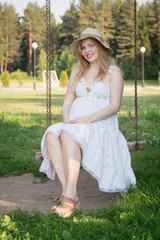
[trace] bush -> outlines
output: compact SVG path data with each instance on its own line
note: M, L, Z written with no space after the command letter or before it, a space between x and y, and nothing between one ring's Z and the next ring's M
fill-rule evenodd
M65 69L68 75L68 77L71 73L72 69L76 62L75 59L74 55L72 54L70 50L66 47L62 52L59 58L60 59L56 61L55 66L56 64L55 69L58 75L58 77L60 77L60 73Z
M19 84L21 86L24 84L22 71L18 69L17 72Z
M62 71L60 75L60 86L65 87L67 87L68 83L68 79L69 79L67 72L68 71Z
M20 78L27 79L28 79L28 74L27 73L22 71L19 69L11 73L10 74L10 79L13 80L19 80L19 75L20 77Z
M5 87L9 87L9 75L8 71L4 71L2 75L2 85Z

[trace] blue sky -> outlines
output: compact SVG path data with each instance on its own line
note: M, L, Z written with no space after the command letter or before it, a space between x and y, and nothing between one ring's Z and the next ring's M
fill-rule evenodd
M71 0L51 0L51 11L53 12L57 22L60 22L60 16L62 16L67 8L69 8L69 7ZM27 7L28 2L37 2L34 0L0 0L1 3L8 2L6 3L11 4L15 7L16 11L20 16L23 15L23 9ZM45 5L45 0L37 0L38 5L41 6ZM141 5L141 4L146 2L147 0L137 0L138 4ZM75 0L77 4L80 1L76 0ZM153 0L148 0L150 1L152 1Z

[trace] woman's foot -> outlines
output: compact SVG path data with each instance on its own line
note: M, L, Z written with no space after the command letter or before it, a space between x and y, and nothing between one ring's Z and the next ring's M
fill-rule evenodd
M55 213L60 214L58 215L64 218L70 217L72 213L73 213L75 209L79 209L80 208L80 204L78 200L75 200L71 198L67 197L63 197L63 199L61 205L58 207L56 207L55 212Z
M64 195L62 195L56 200L58 205L54 205L51 207L51 211L54 212L55 212L56 208L60 205L61 205L62 201L63 201Z

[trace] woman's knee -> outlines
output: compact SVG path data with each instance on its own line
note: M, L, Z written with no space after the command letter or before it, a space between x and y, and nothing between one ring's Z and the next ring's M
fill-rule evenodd
M46 135L46 140L47 144L51 144L54 140L56 138L52 133L48 132Z
M66 141L68 137L68 134L64 131L62 130L60 134L60 137L61 141Z

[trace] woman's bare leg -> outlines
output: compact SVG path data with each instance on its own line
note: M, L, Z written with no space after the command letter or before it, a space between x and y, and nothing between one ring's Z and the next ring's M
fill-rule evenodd
M81 150L79 145L64 131L62 131L60 137L62 145L64 159L66 167L66 177L67 181L66 188L64 196L69 197L77 201L78 200L77 191L77 183L80 169L81 155Z
M52 164L55 170L60 182L62 186L62 194L63 196L66 190L67 178L64 163L62 151L62 146L60 138L55 137L52 133L47 133L46 136L47 150Z

